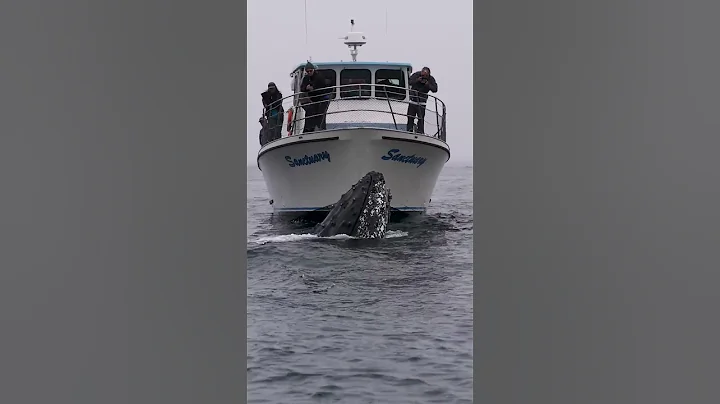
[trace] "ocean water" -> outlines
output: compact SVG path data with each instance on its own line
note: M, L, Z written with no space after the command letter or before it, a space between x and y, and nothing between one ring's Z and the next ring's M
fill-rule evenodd
M248 403L444 403L472 403L473 371L473 202L472 167L448 164L441 174L426 215L391 224L387 238L379 240L360 240L347 237L320 238L310 235L311 224L291 224L273 217L265 185L258 167L248 166L247 373Z

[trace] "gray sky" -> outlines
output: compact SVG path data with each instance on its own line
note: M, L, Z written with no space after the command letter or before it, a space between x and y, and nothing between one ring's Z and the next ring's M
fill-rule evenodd
M310 57L315 61L329 61L352 60L349 51L340 38L350 30L350 18L355 19L355 30L363 32L369 42L359 49L358 61L387 61L411 63L415 72L427 65L438 82L439 91L436 96L445 102L448 114L447 129L447 141L451 148L452 162L472 162L472 96L473 76L472 35L473 25L471 0L418 0L410 1L388 0L307 0L307 46L305 42L305 2L301 0L277 0L273 1L249 0L247 4L248 11L247 74L247 100L248 104L247 131L248 165L254 165L259 148L258 133L260 128L258 120L262 113L261 93L266 90L268 82L274 81L284 96L290 95L290 72L298 63L303 63ZM387 13L387 35L386 30L386 9Z

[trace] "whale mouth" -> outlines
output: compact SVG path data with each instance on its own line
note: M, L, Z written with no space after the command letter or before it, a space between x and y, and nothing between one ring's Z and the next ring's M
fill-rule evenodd
M380 192L375 192L379 189L383 190L385 183L384 177L382 173L373 171L365 175L363 179L363 183L367 179L368 185L367 193L365 192L361 211L359 212L351 229L352 234L356 231L361 220L367 218L365 216L369 214L368 208L368 203L373 201L369 198L374 197ZM367 223L367 220L362 221Z
M324 237L341 233L362 238L381 238L385 233L389 218L391 194L389 189L387 189L384 175L376 171L371 171L366 174L345 193L340 198L333 206L323 222L318 225L315 231L317 235Z

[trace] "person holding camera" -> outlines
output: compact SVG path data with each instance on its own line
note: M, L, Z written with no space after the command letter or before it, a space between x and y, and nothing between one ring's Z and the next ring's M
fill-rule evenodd
M325 130L325 117L329 104L330 95L333 90L329 84L321 74L317 72L315 67L309 60L305 67L305 75L301 83L301 91L306 93L311 102L303 106L306 114L305 125L302 133L314 132L317 126L321 130Z
M413 73L409 78L410 92L410 101L407 112L408 119L406 131L412 132L416 115L418 119L417 125L418 132L424 134L424 120L428 95L430 91L435 93L439 90L435 79L430 73L429 67L423 67L421 71Z

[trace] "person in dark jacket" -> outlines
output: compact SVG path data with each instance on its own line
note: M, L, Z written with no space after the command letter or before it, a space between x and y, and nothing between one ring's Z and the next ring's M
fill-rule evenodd
M424 120L427 100L429 91L436 93L438 90L438 86L428 67L423 67L422 71L413 73L409 78L410 92L410 101L407 112L408 118L406 131L412 132L416 115L418 118L417 126L419 133L424 133Z
M284 109L282 105L282 93L277 88L274 82L269 82L267 91L263 92L261 95L267 121L267 129L269 130L271 139L274 140L281 137Z
M329 105L330 94L332 93L332 83L329 85L323 76L317 72L315 66L309 61L305 67L305 75L301 83L301 91L306 93L310 100L310 103L303 106L305 110L305 123L303 133L313 132L317 126L322 130L326 129L325 115Z

